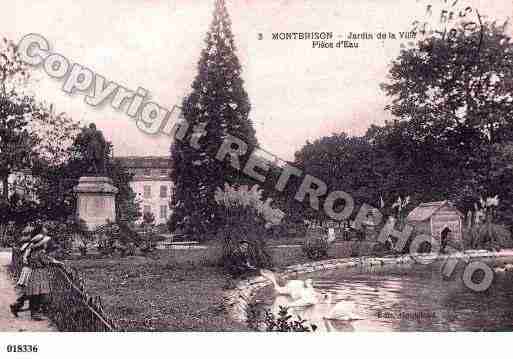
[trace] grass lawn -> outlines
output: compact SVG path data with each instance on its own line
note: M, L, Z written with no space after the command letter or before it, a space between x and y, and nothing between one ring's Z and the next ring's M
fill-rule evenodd
M177 265L164 258L152 259L138 256L119 259L89 259L68 261L69 264L77 268L85 280L89 295L100 295L105 310L121 329L133 331L246 331L245 326L230 319L221 309L223 290L226 286L228 278L219 267L203 266L185 263Z

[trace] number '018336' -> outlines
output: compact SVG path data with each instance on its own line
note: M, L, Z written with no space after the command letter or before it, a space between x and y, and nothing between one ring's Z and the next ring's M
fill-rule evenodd
M7 345L6 348L8 353L35 353L39 351L38 345L23 345L19 344L15 345L14 344L10 345Z

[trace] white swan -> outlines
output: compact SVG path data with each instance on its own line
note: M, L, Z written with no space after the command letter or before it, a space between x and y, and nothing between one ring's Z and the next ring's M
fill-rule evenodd
M278 295L283 295L290 296L292 300L288 305L290 307L303 307L318 304L322 296L321 294L317 292L313 286L313 282L311 279L303 280L289 280L284 286L280 286L277 281L276 276L273 272L266 270L261 270L261 275L270 280L273 284L275 290Z
M319 303L322 297L323 296L314 289L312 279L308 279L304 281L304 286L300 292L300 298L290 303L290 307L303 307L315 305Z
M325 302L328 306L324 315L323 314L323 319L345 321L350 321L363 320L364 318L359 315L355 313L355 309L357 309L354 303L350 302L341 301L337 303L332 303L332 295L333 294L329 293L324 294L325 298Z
M261 275L270 280L273 284L275 290L277 294L290 296L292 299L297 300L301 298L306 287L305 281L301 280L289 280L284 286L280 286L277 281L276 276L273 272L266 270L261 270Z

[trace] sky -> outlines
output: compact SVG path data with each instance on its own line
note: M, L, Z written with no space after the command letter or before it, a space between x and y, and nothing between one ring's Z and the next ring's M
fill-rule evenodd
M304 32L327 31L344 37L350 32L389 32L410 31L412 20L425 18L426 0L227 0L238 55L243 67L242 75L252 106L250 114L262 149L283 159L290 160L306 141L343 131L351 135L362 135L370 124L382 124L391 116L383 110L389 100L379 88L379 84L386 81L388 65L399 53L402 40L361 40L359 49L312 49L312 41L272 41L272 32ZM214 0L16 0L4 5L0 14L1 34L17 43L27 33L39 33L49 40L52 51L63 55L72 62L86 66L95 72L132 90L142 87L148 90L152 100L169 109L182 103L197 72L197 64L212 17ZM85 124L94 121L114 145L115 156L138 155L169 155L170 138L163 136L153 136L142 133L130 117L109 107L95 108L85 103L83 92L68 96L61 90L62 81L51 79L43 71L34 72L32 86L38 98L54 103L58 111L67 112L72 118ZM513 15L513 2L509 0L460 0L457 9L469 3L482 14L494 19L503 20ZM443 0L432 0L434 14Z

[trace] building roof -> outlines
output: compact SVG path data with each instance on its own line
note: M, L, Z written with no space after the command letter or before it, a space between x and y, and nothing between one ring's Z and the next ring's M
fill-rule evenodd
M407 217L407 221L423 221L427 220L434 214L442 208L447 206L453 209L459 216L464 217L464 216L453 204L446 200L447 201L431 202L422 203L410 212Z
M172 162L170 157L162 156L129 156L125 157L116 157L115 159L120 162L121 165L126 168L156 168L167 169L172 167Z

